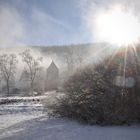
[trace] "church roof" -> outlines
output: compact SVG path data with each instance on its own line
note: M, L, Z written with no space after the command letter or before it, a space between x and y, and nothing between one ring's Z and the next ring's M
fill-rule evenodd
M52 62L48 68L48 70L51 69L57 69L58 71L58 68L54 62L53 60Z

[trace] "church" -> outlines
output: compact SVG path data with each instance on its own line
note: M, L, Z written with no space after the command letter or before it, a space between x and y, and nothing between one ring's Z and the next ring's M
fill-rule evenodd
M59 76L59 70L55 63L54 62L53 60L50 65L47 69L46 74L46 80L45 85L46 83L45 87L45 91L57 90L56 89L58 88Z

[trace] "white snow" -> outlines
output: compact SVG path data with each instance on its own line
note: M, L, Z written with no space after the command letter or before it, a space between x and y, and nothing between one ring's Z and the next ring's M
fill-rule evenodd
M50 118L48 117L46 112L44 112L43 106L38 101L37 103L31 102L20 102L22 103L17 103L6 105L0 105L0 140L140 140L140 125L124 126L102 126L92 125L94 126L80 124L73 121L55 118ZM49 98L50 100L51 96L51 94Z
M43 115L39 115L35 114L37 115L31 114L30 115L24 114L7 114L5 115L1 115L0 118L0 130L5 129L9 127L18 123L19 123L29 120L42 116Z
M78 123L66 120L58 119L51 119L44 115L38 116L33 116L35 117L28 115L26 116L21 114L15 115L13 114L9 116L3 115L5 116L1 116L0 123L0 125L4 121L9 124L7 125L0 126L1 127L0 132L0 139L3 140L139 140L140 138L140 126L135 125L133 126L108 126L104 127L98 126L91 126L79 124Z
M46 95L41 95L43 96L35 96L31 97L33 96L27 97L21 97L17 96L11 97L0 97L0 101L3 100L15 100L13 99L20 100L29 100L38 99L42 99L46 98Z

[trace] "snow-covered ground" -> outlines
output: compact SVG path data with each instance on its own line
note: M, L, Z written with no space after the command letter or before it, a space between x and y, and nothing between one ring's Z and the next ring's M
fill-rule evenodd
M140 140L140 126L138 125L126 126L99 126L93 125L95 126L84 125L74 122L66 120L61 119L49 118L47 115L47 113L40 102L35 103L33 102L20 102L22 103L18 103L6 105L0 105L0 140Z

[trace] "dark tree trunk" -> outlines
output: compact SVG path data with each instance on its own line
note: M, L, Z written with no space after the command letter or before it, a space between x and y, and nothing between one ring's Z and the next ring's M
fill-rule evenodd
M9 84L9 80L6 81L7 90L7 94L9 97L10 91Z
M32 80L31 82L31 93L33 96L34 89L34 85Z

